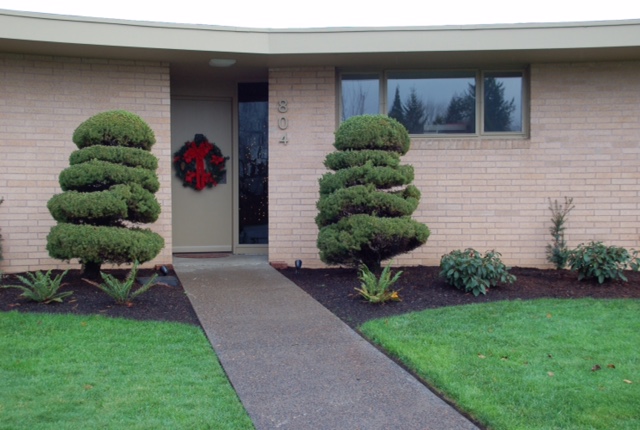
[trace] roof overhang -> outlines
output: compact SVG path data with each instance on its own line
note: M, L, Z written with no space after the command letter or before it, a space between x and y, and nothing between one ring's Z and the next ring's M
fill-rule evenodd
M235 70L264 70L269 67L325 65L347 68L467 67L482 64L527 64L539 62L560 62L626 60L640 60L640 20L538 24L487 25L425 27L285 29L262 29L161 23L89 18L0 10L0 52L53 55L80 57L148 60L169 62L176 70L192 68L206 70L210 58L232 58L236 60Z

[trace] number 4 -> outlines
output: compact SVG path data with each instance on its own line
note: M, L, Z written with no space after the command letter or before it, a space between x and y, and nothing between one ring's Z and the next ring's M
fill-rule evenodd
M284 134L280 140L279 139L279 143L286 145L287 145L289 141L288 136L288 134Z

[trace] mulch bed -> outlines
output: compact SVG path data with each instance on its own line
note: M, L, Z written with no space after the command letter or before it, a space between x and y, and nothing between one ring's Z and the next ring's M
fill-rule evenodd
M578 282L576 273L564 270L546 270L514 267L509 271L518 278L514 284L500 285L489 290L487 294L476 297L469 293L465 293L448 285L439 276L439 267L419 266L398 269L403 271L400 279L391 289L398 290L402 301L379 304L370 304L362 299L354 289L360 285L355 269L302 269L298 271L292 268L279 271L287 277L353 328L371 319L385 317L432 308L506 300L526 300L540 298L579 298L583 297L604 298L640 298L640 272L624 272L630 282L625 283L617 281L600 284L592 280Z
M630 282L610 282L601 285L593 281L577 281L577 274L567 271L545 270L515 267L511 271L517 278L516 283L493 288L484 296L475 297L447 285L438 275L439 269L435 267L420 266L403 268L403 274L394 288L398 290L402 301L376 305L365 302L353 290L359 286L356 270L352 269L302 269L298 271L292 268L284 269L279 271L295 283L353 328L370 319L390 316L423 309L502 300L525 300L545 297L554 298L574 298L583 297L606 298L640 298L640 273L631 272L626 274ZM172 321L199 325L199 321L182 287L160 285L139 296L130 305L118 305L106 294L82 280L82 276L78 270L71 270L65 278L62 291L75 291L61 303L41 304L25 300L18 289L0 289L0 311L67 313L80 315L97 314L112 317L121 317L142 320ZM20 283L13 275L6 275L2 281L3 285ZM128 270L108 270L123 280ZM140 270L138 276L151 276L153 270Z
M126 305L115 304L114 300L96 287L89 284L83 280L80 270L70 270L63 279L63 285L59 291L73 291L72 295L64 299L62 303L53 302L48 304L36 303L20 297L21 291L15 288L0 288L0 311L8 311L52 313L66 313L80 315L88 315L92 314L141 320L170 321L196 325L200 323L182 286L157 285L137 297L133 302ZM13 275L6 275L2 281L2 285L11 285L20 284L19 280ZM123 280L129 272L125 269L119 270L104 270ZM155 272L150 269L140 269L137 277L145 277L152 276ZM52 275L57 275L63 271L52 271ZM174 272L170 270L168 276L175 276Z

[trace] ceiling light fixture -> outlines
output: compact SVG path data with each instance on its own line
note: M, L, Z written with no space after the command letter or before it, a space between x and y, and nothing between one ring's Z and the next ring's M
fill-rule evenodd
M211 67L229 67L235 64L236 63L236 59L212 59L208 62Z

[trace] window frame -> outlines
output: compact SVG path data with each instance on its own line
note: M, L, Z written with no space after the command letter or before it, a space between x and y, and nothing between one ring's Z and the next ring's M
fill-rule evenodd
M337 71L338 84L337 89L337 105L336 114L337 124L342 123L342 76L357 75L367 75L372 76L377 75L379 80L379 113L387 115L388 111L388 87L389 75L406 73L418 76L422 73L426 76L433 74L446 76L448 74L454 76L467 73L475 75L476 95L475 133L436 133L410 134L411 138L428 139L509 139L528 138L530 126L529 91L530 80L528 67L518 66L508 66L507 67L463 68L431 69L342 69ZM520 112L522 125L520 131L494 131L488 132L484 130L485 103L484 86L485 77L490 74L519 74L521 78Z

